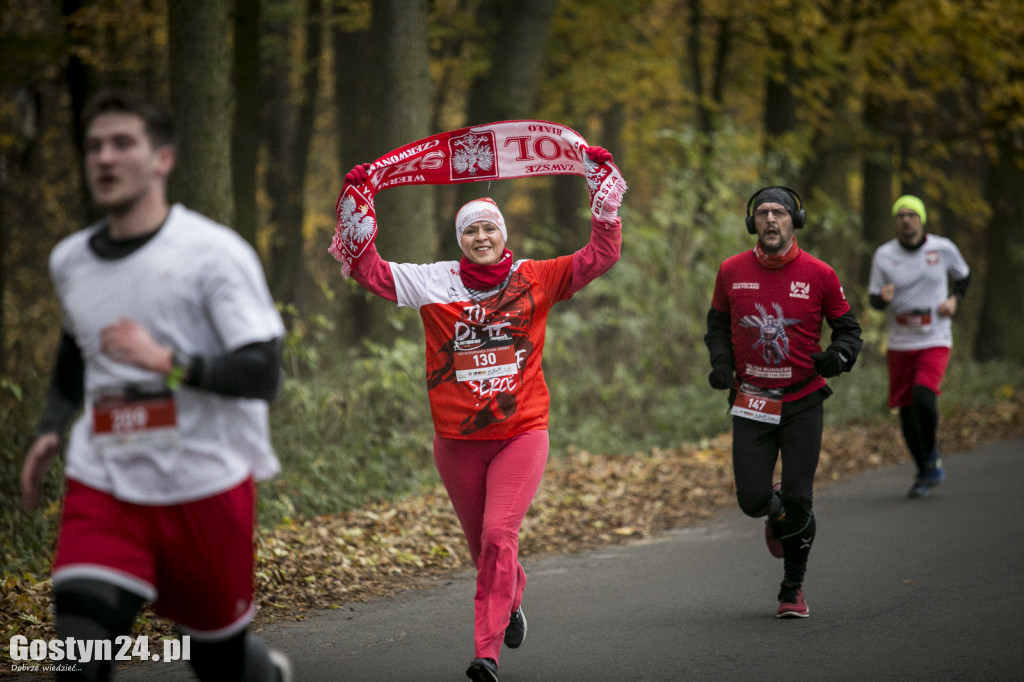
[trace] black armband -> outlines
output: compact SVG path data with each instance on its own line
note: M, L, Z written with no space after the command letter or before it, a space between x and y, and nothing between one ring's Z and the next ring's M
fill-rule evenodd
M711 307L707 316L707 332L704 337L704 342L709 351L711 367L725 366L733 367L734 360L731 337L731 314L727 311L719 311Z
M224 355L212 356L191 356L188 360L184 381L185 385L204 389L227 396L260 399L270 402L277 397L281 383L281 339L249 344Z
M869 303L872 308L879 310L884 310L888 306L888 302L882 299L881 294L869 294Z
M42 414L37 427L37 434L54 433L62 436L81 407L84 401L84 375L85 369L81 351L73 337L65 331L59 342L53 367L50 386L48 390Z
M960 280L954 280L952 283L952 291L954 296L960 301L964 298L969 286L971 277L969 273L966 277Z
M850 371L855 364L863 343L861 336L861 328L852 311L848 309L846 313L836 318L825 318L832 331L829 345L826 350L838 352L842 365L842 371Z

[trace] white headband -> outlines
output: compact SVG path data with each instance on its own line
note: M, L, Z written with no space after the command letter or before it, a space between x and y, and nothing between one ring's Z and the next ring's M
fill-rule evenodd
M458 211L455 221L456 234L460 247L463 234L470 225L480 221L486 221L495 224L501 232L504 240L507 241L507 233L504 219L495 202L489 198L482 198L468 202Z

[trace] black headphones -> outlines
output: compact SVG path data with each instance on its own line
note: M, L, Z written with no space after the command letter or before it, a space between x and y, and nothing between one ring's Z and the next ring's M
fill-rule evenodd
M803 228L806 222L806 213L804 209L802 200L797 192L787 187L781 186L772 186L762 188L753 194L748 201L746 215L746 224L748 232L752 235L756 233L753 211L754 202L762 192L773 189L779 189L788 193L795 201L797 210L791 214L793 222L794 229L798 229Z

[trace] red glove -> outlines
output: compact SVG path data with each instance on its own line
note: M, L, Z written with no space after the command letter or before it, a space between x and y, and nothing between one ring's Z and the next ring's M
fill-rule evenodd
M368 170L371 164L369 162L357 165L345 175L345 184L358 186L364 183L369 178L369 174Z
M596 194L601 189L602 183L610 178L612 169L608 164L612 163L613 155L606 149L599 146L588 146L584 148L585 158L584 168L593 211ZM620 176L607 186L603 197L596 209L595 219L601 223L616 224L618 217L617 212L627 187L624 181Z
M602 164L613 161L613 157L611 153L603 147L597 146L589 146L584 149L586 154L594 163Z

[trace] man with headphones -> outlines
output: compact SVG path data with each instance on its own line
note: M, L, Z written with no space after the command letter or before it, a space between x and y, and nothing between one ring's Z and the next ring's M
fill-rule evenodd
M820 452L823 424L823 401L833 393L824 380L852 369L861 347L861 330L851 310L836 273L830 266L799 248L794 232L807 222L803 202L794 190L774 185L757 191L747 203L746 225L749 233L758 237L755 247L724 260L717 274L705 337L712 368L708 381L714 389L728 390L733 422L732 459L739 506L746 515L756 518L766 517L765 540L772 555L783 560L784 574L778 596L778 618L807 617L809 613L802 587L816 526L812 511L813 483ZM823 319L831 328L830 344L823 351L820 346ZM772 483L781 451L781 483Z

